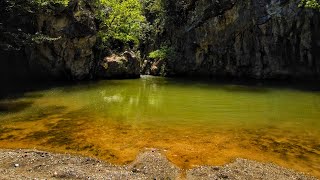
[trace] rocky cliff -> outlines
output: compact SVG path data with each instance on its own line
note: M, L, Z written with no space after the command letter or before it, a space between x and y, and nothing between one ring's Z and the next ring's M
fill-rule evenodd
M96 27L94 19L94 13L86 3L78 1L73 1L67 6L50 4L43 8L39 8L30 1L21 1L17 0L13 1L1 1L2 31L0 37L2 41L0 50L2 78L11 79L66 79L79 80L89 78L92 74L94 68L95 62L93 50L96 42Z
M29 58L29 69L34 73L49 77L58 78L65 78L78 80L90 78L95 65L93 49L96 42L96 26L94 20L94 13L78 2L74 1L74 3L65 8L57 9L47 12L40 13L36 15L36 25L35 29L37 33L42 34L34 37L35 43L26 50Z
M299 0L219 0L215 1L209 0L193 0L181 1L167 0L167 16L168 18L163 36L175 49L177 54L177 58L168 62L171 75L185 75L218 76L227 77L225 76L264 79L301 78L304 79L319 79L320 75L320 19L319 12L314 10L298 8Z
M163 0L165 16L160 18L165 22L160 34L157 30L157 38L153 40L160 48L162 44L175 50L174 57L165 62L154 60L149 62L149 69L144 71L156 74L163 72L168 75L184 75L214 77L230 77L264 79L284 79L288 78L301 79L320 79L320 15L318 11L298 7L300 0L187 0L181 1ZM122 70L106 69L104 65L112 63L94 51L97 39L98 26L95 17L95 11L90 4L91 1L74 0L67 6L49 5L45 8L38 9L29 7L33 0L5 0L0 2L0 78L7 79L14 77L19 79L33 77L47 79L63 79L78 80L94 78L109 78L113 76L112 71L117 76L124 73L123 77L138 77L137 62L124 64L129 66L116 65ZM146 44L152 49L155 45Z
M76 0L70 1L68 5L53 3L49 3L44 5L38 4L30 0L6 0L0 2L0 60L0 80L3 81L19 80L18 81L39 79L44 80L79 80L101 78L136 78L140 76L140 62L131 51L126 53L133 56L123 57L123 61L114 61L110 67L106 68L103 55L106 56L110 52L102 52L97 49L98 24L96 17L97 10L93 1L88 0Z

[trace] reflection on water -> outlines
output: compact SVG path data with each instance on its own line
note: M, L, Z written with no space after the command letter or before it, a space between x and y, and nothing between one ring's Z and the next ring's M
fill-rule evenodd
M320 178L320 93L316 91L312 92L256 86L221 84L150 77L143 77L142 79L105 81L90 84L61 87L29 93L19 98L0 101L0 148L35 148L59 152L67 152L99 157L113 163L127 163L133 160L142 149L152 147L161 149L171 161L183 168L189 168L195 165L207 164L216 165L227 163L237 157L241 157L268 162L273 162L283 166L310 173Z

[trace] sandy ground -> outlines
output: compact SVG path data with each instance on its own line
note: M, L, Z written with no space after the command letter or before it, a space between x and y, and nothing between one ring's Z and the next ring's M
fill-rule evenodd
M273 164L266 164L244 159L237 159L232 163L222 166L201 166L185 171L183 171L167 160L165 156L159 151L155 149L149 149L139 155L133 163L123 166L117 166L95 159L85 157L66 154L58 154L34 150L0 150L0 179L237 179L241 180L246 179L250 180L255 179L297 180L312 179L317 179Z

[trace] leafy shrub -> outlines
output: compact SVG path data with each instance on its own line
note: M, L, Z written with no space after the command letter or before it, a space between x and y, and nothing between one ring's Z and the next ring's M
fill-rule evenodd
M69 0L35 0L34 2L41 6L45 6L51 3L54 4L61 4L59 5L67 6L69 2Z
M320 5L318 1L316 0L301 0L300 5L299 3L299 7L303 7L307 8L316 9L320 11Z
M146 23L145 17L142 14L142 8L141 4L139 0L100 0L100 2L103 7L98 13L97 11L97 16L100 20L100 29L99 36L102 40L102 42L112 42L110 43L119 42L125 44L130 44L139 45L139 38L142 32L142 24Z
M174 51L173 48L170 48L166 46L161 47L160 49L150 52L148 57L152 59L167 60L171 59L174 55Z

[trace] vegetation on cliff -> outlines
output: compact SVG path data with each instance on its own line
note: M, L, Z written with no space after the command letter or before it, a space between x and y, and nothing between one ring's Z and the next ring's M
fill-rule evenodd
M66 6L68 5L69 1L70 0L35 0L34 2L41 6L45 6L49 4L60 4Z
M100 29L99 36L103 39L101 40L111 46L117 45L122 46L127 44L133 46L139 44L139 39L142 34L142 28L144 23L146 23L144 16L142 14L142 9L141 4L139 0L125 0L121 1L115 0L101 0L102 7L104 5L104 10L97 13L99 15L98 17L101 21L100 25Z
M1 17L0 24L0 51L9 50L23 50L25 46L60 40L63 35L71 30L73 25L69 24L70 29L58 30L54 33L48 33L50 28L46 28L48 32L42 31L37 24L39 15L54 14L60 16L69 16L73 14L73 18L80 22L91 21L87 25L94 26L96 39L94 49L94 58L98 61L113 53L121 53L129 49L137 52L142 58L155 62L161 60L166 62L162 67L172 64L176 67L174 71L188 71L192 69L197 73L210 73L214 70L224 73L225 59L225 50L232 49L226 54L233 56L228 59L244 59L257 58L240 51L244 48L235 46L242 44L226 44L222 47L224 42L233 43L237 40L251 42L247 45L253 44L253 40L234 39L232 35L242 33L244 23L249 28L251 22L256 25L267 24L274 26L270 21L278 21L287 25L305 24L303 27L286 28L306 34L309 27L310 17L305 11L294 11L297 15L292 15L293 11L286 10L279 14L280 9L285 9L288 3L292 7L320 9L319 0L301 0L301 2L272 3L272 7L268 2L262 6L253 3L248 11L240 11L242 20L231 22L235 25L229 30L223 31L224 26L222 20L228 17L234 18L233 14L226 15L225 12L232 12L243 6L250 6L244 2L235 2L183 1L161 0L56 0L2 0L0 4ZM238 74L238 70L242 70L249 67L256 67L249 74L256 74L256 77L262 77L260 66L252 65L235 69L229 69L231 74ZM200 32L195 40L195 31L205 31L213 33L200 42L196 42L206 33ZM221 24L216 24L211 27L205 27L209 20L215 19ZM282 39L287 35L282 34L280 40L288 44L283 47L288 47L290 40ZM310 53L305 55L302 51L294 57L311 57ZM312 40L308 40L309 35L299 41L309 41L300 44L309 44ZM251 32L266 36L261 32L253 28ZM205 63L211 58L214 67ZM215 42L221 47L213 50ZM248 62L235 62L232 64L248 64ZM292 54L289 47L284 54ZM173 57L180 60L168 62ZM294 29L306 28L302 32ZM286 69L278 71L286 73ZM90 16L82 15L89 12ZM244 39L251 36L243 35ZM272 60L273 65L278 60ZM294 21L299 21L299 23L290 23ZM96 62L88 64L94 66ZM263 53L264 48L258 51ZM250 52L259 52L251 49ZM316 34L311 38L317 38ZM264 38L258 38L259 42ZM174 67L165 67L170 69ZM279 31L288 34L284 31Z
M320 11L320 5L318 1L316 0L301 0L300 5L299 3L299 7L303 7L307 8L316 9Z

